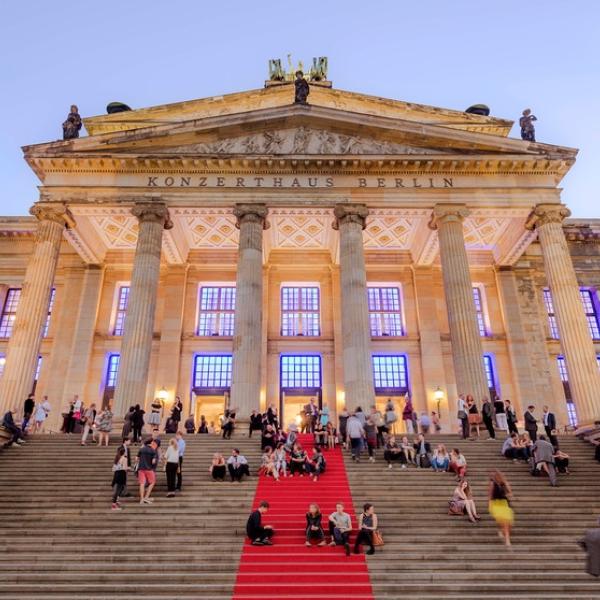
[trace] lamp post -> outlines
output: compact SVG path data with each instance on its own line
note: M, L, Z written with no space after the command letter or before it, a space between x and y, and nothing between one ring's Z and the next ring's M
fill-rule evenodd
M163 386L158 393L157 396L163 403L167 400L168 396L168 393L164 386Z

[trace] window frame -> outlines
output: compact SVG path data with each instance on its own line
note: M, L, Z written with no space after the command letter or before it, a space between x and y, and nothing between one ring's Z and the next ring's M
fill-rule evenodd
M212 337L231 338L235 333L235 309L237 298L237 287L235 282L203 282L198 284L198 290L195 335L198 337ZM224 309L220 307L214 310L202 310L202 289L218 289L218 304L221 305L222 293L222 289L233 289L233 309ZM214 315L217 333L201 333L200 330L202 315ZM224 315L230 315L231 319L231 333L222 334L218 332L222 329L223 319Z
M52 287L48 308L47 317L44 325L43 334L42 338L47 338L48 336L50 325L52 313L54 306L56 295L56 287Z
M8 287L4 303L0 317L0 339L10 339L14 325L15 320L22 293L22 287L13 287ZM14 310L7 311L7 307L11 301L11 291L18 295L17 301L14 306ZM5 317L9 320L9 324L5 324Z
M367 282L367 302L369 317L369 330L371 338L391 338L404 337L407 335L405 326L403 294L402 284L395 282ZM398 296L398 310L396 311L371 309L369 290L374 289L381 291L378 295L379 301L382 306L382 299L381 290L389 289L393 289L397 290ZM384 315L398 315L400 334L384 334ZM372 326L372 316L378 317L381 334L375 333Z
M475 308L479 334L483 338L492 336L491 326L487 306L487 301L484 284L478 283L472 283L472 295ZM477 303L479 303L479 310L477 307ZM477 293L478 301L475 297Z
M373 353L371 356L371 362L373 373L373 383L376 395L383 395L390 396L410 394L410 377L408 355L401 353ZM399 371L399 386L377 386L379 373L379 382L384 383L381 377L382 369L377 366L378 359L400 359L400 363L403 363L403 367ZM405 386L401 386L403 377L405 381ZM384 370L388 373L391 372L389 368Z
M224 393L230 391L231 387L233 371L233 353L220 353L200 352L194 354L192 361L192 389L196 395L219 395ZM206 386L198 385L200 375L199 370L199 365L200 359L228 359L228 369L221 369L217 372L221 374L218 382L215 378L214 374L209 377L208 382L219 383L225 383L225 385L220 385ZM225 373L225 379L223 382L223 373Z
M295 337L316 338L321 337L322 333L321 320L321 291L319 283L307 282L285 282L280 285L279 303L280 313L280 337ZM284 289L298 290L298 309L284 309ZM307 309L302 307L302 290L312 290L316 290L316 310ZM316 319L317 333L304 333L304 325L305 319L304 315L316 315ZM292 329L297 333L287 333L284 325L286 315L291 316L296 315L293 320L295 327Z
M494 353L483 353L483 366L486 377L486 381L489 397L489 399L493 401L496 396L500 398L500 387L495 358Z
M591 336L594 341L600 341L600 323L598 315L598 305L597 292L595 288L582 286L579 290L580 292L580 296ZM588 298L586 303L585 294ZM587 306L589 303L589 311Z
M572 397L570 386L567 366L565 357L562 355L556 355L556 362L559 378L562 384L566 405L567 414L570 426L577 427L578 420L576 407Z
M115 337L123 337L128 307L129 305L131 290L131 282L122 281L116 283L113 298L113 306L109 330L111 335ZM126 303L124 308L120 310L121 295L121 291L124 287L128 289ZM120 333L117 333L117 328L120 322ZM122 323L120 320L120 315L123 314Z
M280 378L280 389L285 391L293 390L297 391L306 390L315 390L322 389L323 385L323 366L322 355L317 353L301 354L303 353L282 353L279 360ZM303 371L295 365L302 366L302 361L306 361L307 366L310 361L312 368L305 371ZM294 367L292 370L284 368L284 363L290 361ZM284 373L292 373L293 378L290 386L290 378L284 378ZM306 377L301 375L306 372ZM314 376L315 372L317 375L316 379ZM300 377L295 376L299 373Z

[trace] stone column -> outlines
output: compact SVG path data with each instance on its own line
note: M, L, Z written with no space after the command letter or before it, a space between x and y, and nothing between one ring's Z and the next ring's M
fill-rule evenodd
M68 401L72 399L74 395L79 395L88 406L93 402L97 402L97 398L90 398L86 393L86 388L91 360L95 330L100 298L104 276L104 267L92 264L87 266L84 274L82 290L78 305L75 328L72 346L69 355L68 365L60 408L65 407Z
M362 231L364 230L369 212L366 206L361 204L339 204L334 209L335 220L333 228L339 230L340 260L341 309L345 403L350 411L360 406L365 410L374 404L375 396L371 352L371 340L368 307L366 274Z
M266 220L268 209L264 204L240 204L235 206L233 213L237 219L237 226L239 230L239 246L236 282L236 297L233 345L233 365L230 406L237 411L237 417L243 421L248 419L251 411L260 408L261 367L262 347L263 269L262 264L263 230L269 226Z
M172 225L167 208L163 203L139 202L130 211L139 219L139 229L130 287L130 295L125 321L118 376L113 406L113 412L118 419L122 418L128 407L137 404L144 406L150 359L152 351L153 332L160 270L160 263L163 229L170 229Z
M478 326L468 262L463 233L463 220L469 214L466 206L458 204L439 204L434 207L429 227L438 230L439 249L452 348L453 362L458 393L471 394L477 402L481 402L482 398L489 395L483 364L483 350Z
M8 344L4 374L0 381L0 409L2 413L13 405L20 406L32 389L44 326L47 318L49 304L63 233L66 226L74 226L74 222L67 208L63 204L47 203L39 203L31 207L30 213L38 219L37 229L32 256L29 260L11 337Z
M566 240L562 227L562 220L570 215L569 209L560 204L539 204L530 214L526 226L537 231L542 252L546 276L552 296L559 333L561 346L565 359L572 396L576 408L579 424L589 424L600 416L600 375L594 347L581 301L579 287Z

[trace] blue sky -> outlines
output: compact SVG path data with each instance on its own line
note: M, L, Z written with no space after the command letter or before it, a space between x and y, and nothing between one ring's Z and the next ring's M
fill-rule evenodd
M563 182L563 199L577 217L600 217L597 198L600 181L600 3L595 0L502 1L476 3L464 0L298 1L211 2L196 0L127 0L115 1L1 0L0 13L0 215L24 214L37 197L37 180L22 159L20 146L59 138L70 103L77 103L83 116L104 113L107 102L119 100L135 108L261 87L266 77L268 58L291 55L308 63L313 56L329 56L330 76L337 88L462 110L474 103L488 103L494 115L517 120L523 108L530 106L538 117L537 140L580 148L578 162ZM510 135L519 136L516 126Z

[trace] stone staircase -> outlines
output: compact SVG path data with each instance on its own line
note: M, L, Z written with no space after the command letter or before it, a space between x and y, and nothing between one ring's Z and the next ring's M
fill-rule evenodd
M111 440L110 448L79 447L79 436L50 435L33 437L23 448L10 448L0 456L0 517L3 526L0 541L0 598L71 600L111 600L117 597L168 600L183 598L223 599L231 597L245 532L245 522L254 497L257 478L245 479L242 484L214 483L209 480L208 469L213 452L222 451L226 458L234 444L244 452L254 470L260 465L258 440L224 441L214 436L188 436L183 476L183 494L175 498L166 498L165 474L159 471L153 506L139 505L137 498L137 483L130 473L128 484L133 497L125 499L123 512L110 512L111 466L117 443ZM132 445L132 457L138 452Z
M476 525L461 517L447 515L448 502L456 485L454 475L414 469L402 470L396 464L390 472L380 453L374 465L364 460L357 464L346 458L346 464L357 515L365 501L374 503L386 545L368 560L374 594L377 599L395 599L409 596L411 600L449 598L522 599L600 599L600 581L584 573L584 555L576 543L586 529L595 525L600 512L600 465L593 460L593 450L590 445L571 437L561 438L561 448L571 456L571 475L559 475L559 488L550 488L547 477L532 477L524 463L514 463L499 456L502 441L487 441L484 434L480 441L459 441L456 436L431 436L430 443L445 443L448 449L458 446L468 459L468 477L482 521ZM513 486L515 517L511 548L507 549L497 536L495 523L487 512L487 473L495 467L503 471Z
M9 449L0 455L0 516L3 525L0 543L0 598L42 600L138 598L168 600L197 598L216 600L231 598L244 538L245 522L255 494L256 476L239 484L209 482L207 470L213 451L219 450L227 455L233 445L241 447L255 471L259 464L258 439L225 442L214 436L187 436L183 495L167 500L164 474L159 471L153 506L139 506L135 481L130 474L130 488L135 496L126 500L123 512L110 512L111 463L116 448L79 447L78 436L36 436L25 447ZM586 528L593 526L600 511L600 468L589 445L569 437L560 442L563 449L571 455L572 475L559 477L559 488L550 488L546 478L531 478L525 465L504 460L499 454L501 441L460 442L469 463L469 477L483 521L477 525L447 514L447 503L456 484L452 475L396 467L389 471L380 455L375 463L345 461L357 514L365 500L375 504L387 545L367 560L376 599L420 598L553 599L600 599L600 583L584 573L584 555L575 543ZM512 549L506 549L496 535L495 525L487 513L487 471L497 465L506 473L514 488L516 519ZM265 554L265 581L276 580L278 562L285 559L277 554L271 562ZM273 589L265 588L266 598L284 599L284 584ZM440 436L430 441L443 441L449 447L457 444L456 437ZM337 563L334 569L352 573L351 560L346 567ZM288 553L283 538L280 553ZM315 500L320 501L318 487L315 483ZM340 600L345 595L329 595Z

